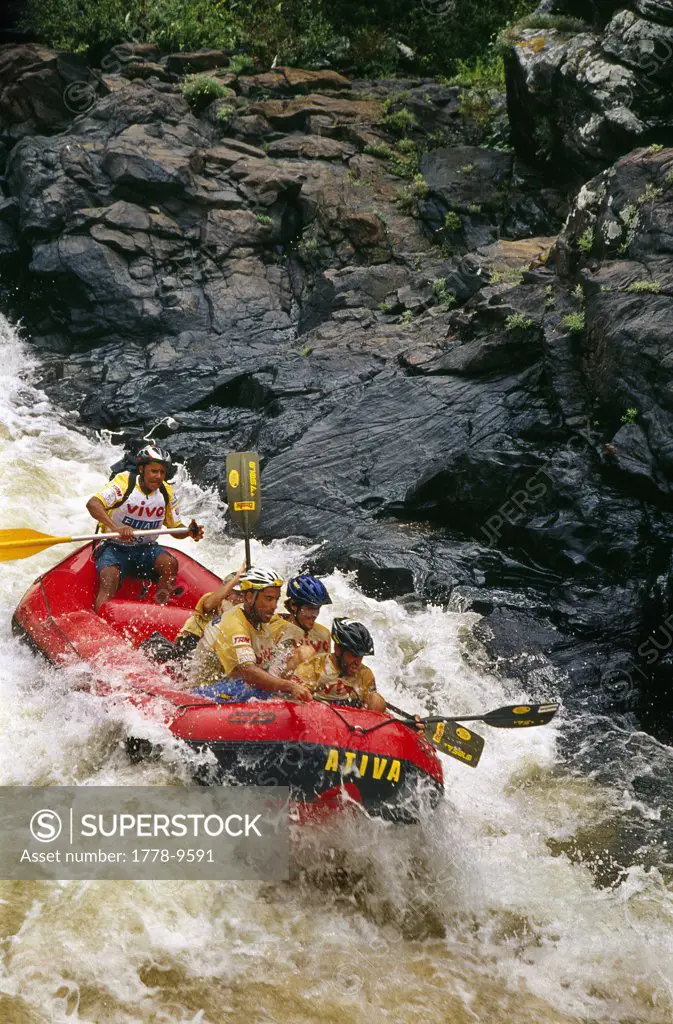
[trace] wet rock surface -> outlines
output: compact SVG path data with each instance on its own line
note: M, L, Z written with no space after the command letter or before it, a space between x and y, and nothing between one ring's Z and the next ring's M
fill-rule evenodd
M474 656L548 693L550 663L574 681L567 694L619 710L654 707L663 733L669 691L663 654L650 665L639 649L668 613L671 585L673 410L669 327L673 292L673 155L662 127L670 90L661 79L658 114L647 122L657 144L632 150L640 131L598 132L601 146L589 141L593 116L615 125L596 62L616 61L623 77L639 73L628 59L637 17L668 32L667 22L641 6L577 36L525 34L510 59L510 108L516 119L517 154L475 146L470 126L461 134L459 89L430 82L352 83L335 73L283 68L244 77L229 74L224 52L183 55L182 64L215 77L231 93L194 114L179 88L183 66L153 50L123 52L86 109L60 121L29 108L23 119L0 122L0 143L7 155L0 215L0 265L16 284L23 320L42 361L42 384L57 402L79 412L83 427L120 429L130 444L166 415L174 419L166 441L198 481L224 489L224 455L231 449L257 448L263 459L264 507L262 537L299 536L321 542L311 564L356 569L364 586L386 595L417 595L484 615L471 640ZM527 137L570 94L581 97L558 122L555 155L588 181L569 190L553 183ZM26 47L0 48L0 67L17 68ZM57 58L41 53L39 67L60 75Z

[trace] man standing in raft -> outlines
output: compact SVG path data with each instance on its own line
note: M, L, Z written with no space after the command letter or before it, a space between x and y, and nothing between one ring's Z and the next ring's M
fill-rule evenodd
M298 680L285 679L269 670L275 644L268 625L274 614L283 581L274 570L261 567L251 567L241 578L239 585L243 594L243 603L214 623L208 626L193 655L190 666L190 675L198 687L194 692L211 697L219 702L245 701L251 698L268 699L279 692L309 702L312 698L309 688Z
M193 519L187 528L182 524L173 487L164 480L171 465L171 456L166 450L154 445L146 445L136 456L138 471L120 473L87 503L87 510L100 525L103 534L112 532L119 533L119 539L100 542L94 553L99 582L94 608L97 613L103 603L114 596L125 577L150 578L155 571L158 575L156 598L158 605L167 603L173 591L178 569L178 560L152 537L145 538L134 536L134 530L154 530L164 527L181 529L173 536L198 540L203 536L203 529Z

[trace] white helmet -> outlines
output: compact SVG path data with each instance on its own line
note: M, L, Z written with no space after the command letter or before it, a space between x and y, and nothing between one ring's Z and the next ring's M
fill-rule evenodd
M274 569L266 567L251 567L242 576L239 584L241 592L246 592L252 590L260 590L270 587L282 587L283 580Z

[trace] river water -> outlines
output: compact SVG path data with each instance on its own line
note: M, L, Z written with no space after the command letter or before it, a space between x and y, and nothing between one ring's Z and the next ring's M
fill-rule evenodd
M0 882L0 1021L4 1024L177 1024L279 1024L377 1020L499 1024L606 1022L669 1024L673 1019L673 876L669 852L673 751L629 728L585 715L576 720L562 712L551 726L519 732L480 729L487 742L478 770L444 759L447 800L431 818L410 828L362 819L303 829L293 836L291 881L282 884L229 882ZM123 748L132 713L73 690L76 674L54 671L11 637L11 613L29 583L70 549L56 547L30 559L3 563L0 623L0 785L180 784L177 764L130 765ZM85 500L99 487L119 452L104 439L92 441L76 431L76 414L54 409L33 384L30 351L0 316L0 527L28 527L56 534L90 532ZM348 577L335 572L327 581L337 613L364 619L376 638L376 656L370 660L383 695L411 710L476 713L514 702L555 697L553 680L527 688L487 675L464 657L466 627L474 617L433 607L420 610L366 597ZM201 561L222 574L241 563L243 546L223 536L221 504L181 475L184 509L206 523L207 539L197 548ZM257 555L286 575L299 569L305 550L279 541Z

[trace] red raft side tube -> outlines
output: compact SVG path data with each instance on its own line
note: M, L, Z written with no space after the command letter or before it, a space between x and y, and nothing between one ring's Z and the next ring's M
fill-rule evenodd
M161 716L173 734L195 751L209 751L208 766L195 769L197 781L208 783L234 782L243 784L290 787L293 798L310 809L330 809L342 803L345 797L390 820L415 821L423 806L435 806L443 792L442 768L434 749L410 727L377 712L313 702L305 705L286 700L217 705L208 698L174 688L167 673L134 648L156 630L173 641L201 595L218 587L220 579L181 551L171 549L179 561L177 591L169 606L154 605L154 586L135 580L125 581L117 596L102 607L100 616L92 611L97 578L90 544L66 557L31 585L15 611L13 629L55 665L87 663L93 670L98 692L109 690L112 682L123 684L131 701L151 717ZM130 750L136 754L146 748L146 741L130 741Z

